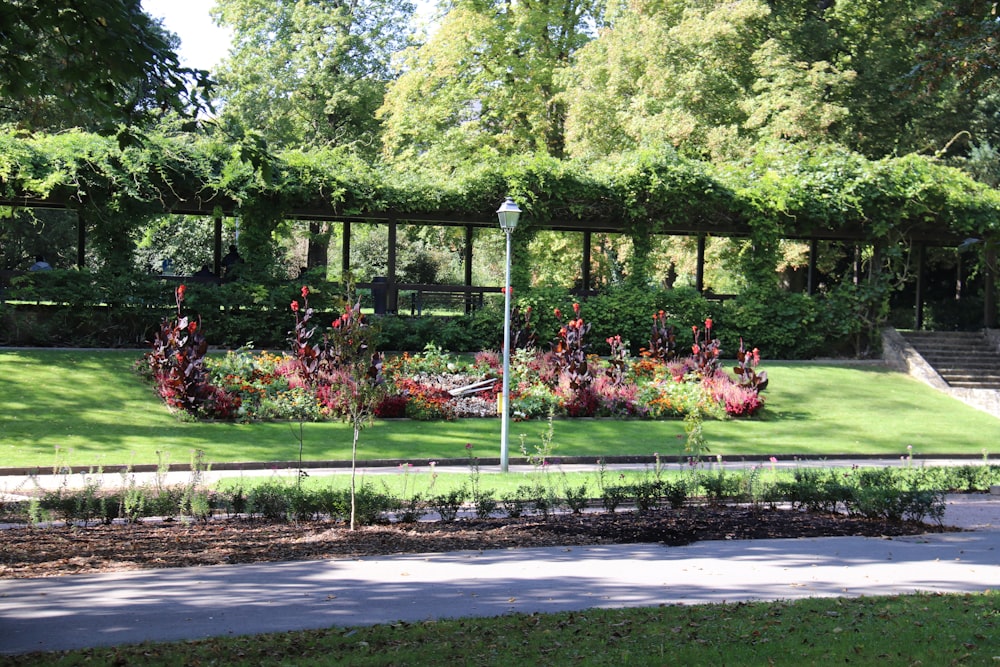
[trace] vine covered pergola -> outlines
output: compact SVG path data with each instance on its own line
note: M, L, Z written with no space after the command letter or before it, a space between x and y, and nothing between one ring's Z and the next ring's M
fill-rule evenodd
M128 134L106 137L74 131L55 135L25 135L12 132L0 133L0 206L15 208L67 208L78 215L78 263L82 268L90 245L98 247L105 263L126 260L128 230L148 219L166 214L209 216L215 220L215 269L220 269L223 218L239 216L245 250L252 255L270 253L270 233L283 220L343 222L342 268L349 269L351 223L362 222L387 224L389 246L387 285L390 311L395 309L395 236L399 224L460 226L466 230L464 288L471 288L472 231L476 228L497 227L495 209L505 196L512 196L524 211L514 244L521 247L541 228L583 234L582 285L589 289L591 234L608 232L630 236L635 247L628 274L638 281L647 275L651 240L657 234L695 236L698 240L697 289L703 289L704 243L709 236L745 238L763 247L782 238L810 243L808 289L812 292L818 241L830 240L871 247L874 252L903 243L912 255L917 277L916 328L920 328L924 248L935 246L956 247L968 238L981 240L988 272L996 265L993 243L1000 231L1000 193L931 158L913 155L872 161L838 147L765 146L746 162L717 165L681 158L668 149L584 163L529 155L450 176L401 172L367 164L346 153L324 151L271 153L257 141L202 134ZM987 276L985 325L995 325L994 278ZM527 281L524 268L513 284Z

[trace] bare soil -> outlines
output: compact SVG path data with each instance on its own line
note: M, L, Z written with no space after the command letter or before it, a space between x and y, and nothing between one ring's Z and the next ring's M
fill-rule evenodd
M893 536L950 530L939 526L913 522L891 523L787 509L757 509L740 506L693 506L680 509L660 509L643 516L633 512L568 514L485 520L461 519L451 522L434 521L361 527L352 532L346 525L327 522L280 523L241 519L226 519L200 523L171 522L48 528L17 528L0 531L0 578L26 578L158 568L321 559L341 559L394 554L604 544L647 543L682 545L703 540L728 540L838 536Z

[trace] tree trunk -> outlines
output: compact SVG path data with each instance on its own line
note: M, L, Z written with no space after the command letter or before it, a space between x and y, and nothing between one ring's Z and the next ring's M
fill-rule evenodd
M356 461L357 447L360 431L357 425L355 424L353 432L351 477L350 490L351 509L350 507L350 530L354 532L356 524Z

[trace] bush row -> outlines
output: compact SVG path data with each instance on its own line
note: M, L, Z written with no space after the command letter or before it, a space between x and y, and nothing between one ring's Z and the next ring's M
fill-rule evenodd
M475 464L466 484L438 491L393 493L386 484L379 488L368 480L359 486L356 495L357 521L363 525L391 522L412 522L429 515L443 521L455 521L461 513L479 518L536 515L547 518L554 512L578 512L595 505L610 513L627 509L641 513L699 503L746 503L761 509L783 503L816 512L839 512L866 518L895 522L906 520L940 522L944 513L944 492L982 492L1000 481L1000 465L973 465L946 467L824 469L800 467L790 473L776 472L759 465L736 471L699 465L677 474L658 467L613 478L603 469L590 478L572 478L546 470L543 463L539 472L526 477L526 482L504 492L486 488ZM238 516L253 520L284 521L324 520L344 523L351 509L346 479L330 478L306 484L300 479L224 480L212 488L205 487L196 472L189 483L175 486L126 482L118 489L102 489L100 476L88 476L83 488L40 491L29 503L8 503L4 510L7 519L39 523L53 521L80 523L123 521L134 522L151 517L205 521L214 516Z
M648 344L649 314L664 310L678 328L711 317L716 322L724 354L734 356L741 337L768 353L769 358L800 359L849 351L861 324L855 314L858 299L848 292L814 296L778 291L746 297L712 300L690 288L643 289L611 288L584 301L588 321L593 325L594 353L607 353L606 338L619 334L635 354ZM4 298L25 303L0 303L0 344L11 345L124 347L141 346L151 339L162 318L170 314L174 285L149 276L104 277L76 271L53 271L19 277ZM287 304L298 295L301 284L287 282L261 283L239 282L220 285L188 283L186 307L193 318L201 317L208 344L232 349L250 344L259 349L287 349L289 334ZM429 342L456 353L500 348L503 321L502 300L491 299L480 309L469 315L410 317L402 314L378 317L380 350L422 350ZM560 327L552 314L557 308L566 313L578 298L563 288L535 288L515 296L521 310L531 307L536 316L535 326L541 340L553 340ZM310 289L318 321L333 320L343 307L343 290L335 283L312 283ZM370 295L364 295L366 307L371 307Z

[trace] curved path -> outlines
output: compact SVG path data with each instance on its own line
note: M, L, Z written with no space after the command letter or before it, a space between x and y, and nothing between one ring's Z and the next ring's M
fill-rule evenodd
M168 641L203 637L459 617L490 616L514 612L550 612L588 608L690 604L828 596L903 594L917 591L968 592L1000 588L1000 496L948 496L945 522L969 531L888 539L848 537L701 542L678 548L652 544L524 549L155 570L37 579L0 580L0 653L10 654L153 641Z

